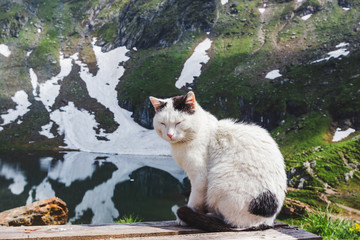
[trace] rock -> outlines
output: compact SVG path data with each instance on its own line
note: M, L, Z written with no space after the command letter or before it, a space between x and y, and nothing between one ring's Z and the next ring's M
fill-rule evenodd
M338 0L338 5L343 8L351 8L351 4L347 1L349 0Z
M284 202L284 204L280 213L280 215L285 216L291 216L289 217L296 216L300 216L310 212L313 212L309 205L306 204L294 199L286 198Z
M331 167L329 165L325 165L324 168L325 170L330 171L331 171Z
M29 205L8 210L0 213L0 225L11 226L19 226L23 225L27 226L46 225L61 225L67 223L68 215L68 209L66 203L60 199L56 197L53 198L37 201Z
M354 172L352 171L349 172L344 174L344 179L347 184L351 178L352 180Z
M140 49L141 48L159 47L162 48L167 47L178 41L183 34L188 31L195 32L210 32L212 19L216 19L216 9L218 1L212 0L201 1L201 2L189 0L181 1L172 0L164 1L155 7L149 6L148 1L142 0L131 0L120 10L118 21L119 21L118 36L114 47L121 46L125 46L129 49L135 46Z
M315 160L311 162L310 165L311 168L314 169L316 165L316 161Z
M305 179L303 178L301 178L298 185L298 189L303 189L305 181Z

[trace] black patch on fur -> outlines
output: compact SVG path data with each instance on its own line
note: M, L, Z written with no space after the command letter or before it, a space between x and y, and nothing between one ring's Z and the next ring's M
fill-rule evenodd
M257 197L250 202L249 208L249 212L255 215L266 217L270 217L274 215L277 211L279 205L276 197L273 193L268 190L268 191L262 193Z
M161 102L160 104L156 109L157 112L159 112L164 108L166 107L167 103L168 102Z
M177 96L172 98L173 102L174 109L180 111L180 112L184 112L189 114L193 114L195 112L191 105L192 104L186 104L187 95L183 96Z
M184 206L180 207L177 211L177 216L183 221L190 226L210 232L212 232L233 231L234 229L229 225L220 219L212 216L207 215L203 213L193 211L190 207Z

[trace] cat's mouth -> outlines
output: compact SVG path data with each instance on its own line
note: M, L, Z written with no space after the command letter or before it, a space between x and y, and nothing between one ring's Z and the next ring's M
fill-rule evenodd
M167 141L170 143L177 143L179 140L175 138L167 138Z

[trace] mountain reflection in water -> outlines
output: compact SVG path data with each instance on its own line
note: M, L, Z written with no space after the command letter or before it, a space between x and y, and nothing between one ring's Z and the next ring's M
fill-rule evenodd
M32 153L24 152L0 152L0 211L32 203L34 201L54 197L59 197L67 203L69 210L69 223L109 223L125 215L129 216L131 214L140 218L144 221L155 221L175 219L171 209L174 205L185 205L185 193L189 191L188 184L183 184L186 175L170 156L115 155L83 152L61 152L57 153L41 152Z

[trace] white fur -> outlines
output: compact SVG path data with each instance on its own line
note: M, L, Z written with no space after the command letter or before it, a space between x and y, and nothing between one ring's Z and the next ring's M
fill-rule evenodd
M286 186L286 178L284 162L277 145L268 132L259 126L239 123L235 124L232 120L218 120L212 115L202 109L198 103L194 102L194 113L190 114L174 110L171 99L164 100L152 98L152 102L159 101L167 103L166 107L156 113L154 119L154 127L159 135L171 144L173 156L177 163L182 167L189 177L192 187L188 206L197 211L208 211L223 216L226 222L237 227L249 227L264 224L272 226L277 213L271 217L264 217L251 214L248 210L250 201L268 189L278 198L279 206L276 213L280 211L285 198ZM174 135L169 139L168 134Z

